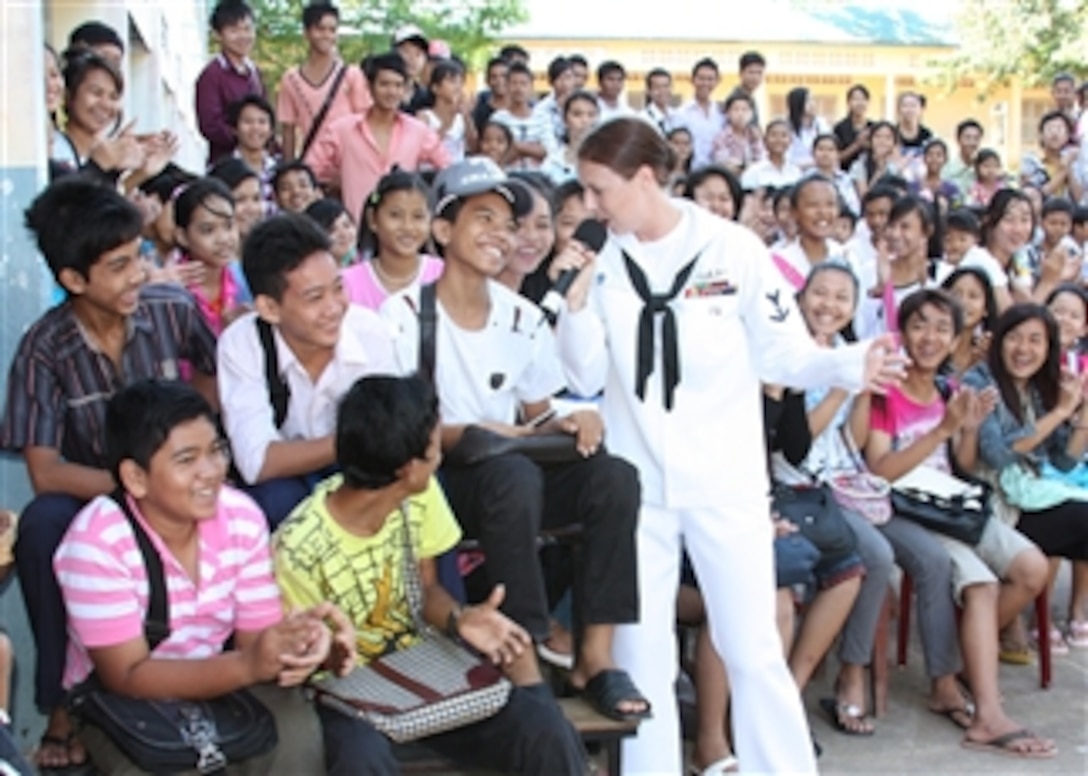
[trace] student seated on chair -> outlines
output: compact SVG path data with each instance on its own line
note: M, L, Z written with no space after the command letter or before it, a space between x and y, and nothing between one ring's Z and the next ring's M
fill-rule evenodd
M336 609L320 601L306 613L285 616L273 576L267 524L252 499L225 485L229 455L208 402L182 383L146 380L121 390L109 403L104 430L111 470L123 492L94 499L77 515L56 553L54 566L68 612L69 643L63 684L70 690L93 673L108 692L144 699L210 700L246 687L274 715L279 743L270 753L231 765L231 773L321 774L323 764L317 718L297 685L322 664L346 672L351 664L352 627ZM162 561L170 635L152 649L144 633L150 600L148 571L131 524L115 498L122 498ZM126 774L140 772L104 730L86 723L80 732L99 773ZM331 617L337 625L337 649L324 619ZM223 648L233 636L234 647Z
M86 753L74 737L62 704L61 676L64 666L64 605L52 571L52 555L75 515L87 501L112 490L116 485L107 465L102 431L108 398L125 385L144 378L179 379L182 361L192 366L191 381L207 397L215 399L215 338L190 295L182 287L147 283L147 269L138 252L143 221L140 211L116 191L85 180L71 179L53 184L34 200L25 218L56 281L65 289L68 298L47 312L24 333L13 358L7 380L7 399L0 427L0 448L23 455L35 498L23 510L14 554L36 647L35 704L49 718L36 759L38 767L62 767L83 762Z
M583 773L586 764L579 740L538 675L528 633L498 610L505 591L498 585L484 603L462 608L438 582L435 557L455 546L462 534L433 475L441 460L438 403L432 387L420 378L366 377L355 384L340 404L336 435L337 465L343 473L326 480L279 528L274 538L276 575L286 601L293 607L308 607L327 599L343 609L356 629L355 653L360 664L411 645L418 636L407 596L404 575L404 519L408 519L412 550L417 559L422 591L422 617L427 623L456 637L514 675L535 675L535 681L514 688L505 707L490 719L426 740L427 744L452 758L507 773L548 775ZM373 775L399 773L389 741L365 722L319 704L330 774Z
M628 676L613 663L612 642L615 625L637 621L637 581L634 538L640 492L637 473L630 464L601 450L603 430L599 414L589 409L548 421L552 396L566 386L553 336L540 308L494 281L511 255L518 219L532 208L531 196L520 182L508 178L492 160L477 157L449 167L435 181L436 208L432 229L436 242L444 246L445 270L433 288L436 319L433 378L441 405L443 450L454 448L468 425L478 424L509 438L548 432L575 436L576 460L540 466L521 453L500 454L470 466L443 466L441 482L465 533L481 542L489 585L504 584L506 595L502 610L541 643L549 634L548 608L536 543L539 530L581 524L584 562L574 585L575 610L584 626L571 680L603 714L617 718L647 716L648 705ZM381 312L393 324L397 359L403 372L430 371L419 363L421 289L386 301Z
M243 248L243 269L254 298L256 312L243 315L223 332L218 348L223 418L238 472L274 529L331 469L334 462L333 435L336 403L360 376L394 372L392 344L385 325L374 312L347 303L338 261L331 253L328 235L306 215L280 214L254 227Z

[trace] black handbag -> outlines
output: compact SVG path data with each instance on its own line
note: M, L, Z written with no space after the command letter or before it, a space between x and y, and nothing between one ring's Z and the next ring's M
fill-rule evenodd
M582 459L575 436L563 433L533 434L520 437L508 437L477 425L467 425L459 441L443 455L444 463L453 466L471 466L497 456L508 454L522 454L539 464L555 464L572 462ZM435 284L421 286L419 320L420 333L419 352L419 367L421 376L434 384L436 357L437 327L436 292Z
M154 774L167 774L195 770L203 774L220 772L229 764L265 754L276 746L278 739L273 715L250 692L239 690L214 699L197 701L136 699L107 691L93 673L88 679L73 689L69 699L69 710L82 721L100 728L119 749L143 771ZM143 528L131 513L124 493L118 492L112 495L130 523L146 567L149 587L149 604L145 622L145 636L151 651L169 636L169 604L161 559Z
M830 489L825 485L791 487L777 483L772 490L772 507L783 518L797 526L800 533L820 551L822 557L840 557L856 551L857 541L855 534L843 515Z
M897 486L893 484L891 499L894 514L917 523L927 529L963 542L970 546L978 545L991 514L988 489L977 487L976 491L950 496L944 496L918 488Z

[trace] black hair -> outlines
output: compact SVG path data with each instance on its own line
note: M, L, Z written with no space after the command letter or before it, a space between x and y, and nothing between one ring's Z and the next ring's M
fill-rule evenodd
M1073 219L1073 226L1083 225L1088 222L1088 206L1078 206L1074 208Z
M979 131L980 135L984 135L984 129L978 121L972 118L968 118L958 123L956 127L956 137L958 140L967 129L975 129Z
M700 69L708 68L712 70L716 76L720 74L720 70L718 64L713 58L707 57L700 58L693 66L691 71L693 79Z
M788 122L792 130L794 135L800 135L803 128L804 111L810 95L810 90L806 87L795 87L789 91L786 98L788 117Z
M105 443L107 466L117 482L121 483L120 468L123 461L132 460L142 469L148 471L151 460L164 445L175 428L196 419L205 419L218 429L217 421L213 410L205 398L188 383L176 380L154 379L142 379L124 387L108 400L105 416Z
M489 127L494 128L498 128L506 139L508 147L512 147L514 140L512 131L506 124L489 119L481 128L480 133L480 137L482 138L485 132Z
M922 147L923 155L928 152L931 148L940 147L944 152L947 159L949 152L947 143L942 139L938 137L931 137L930 139L926 140Z
M848 88L846 95L847 101L856 93L860 93L866 100L870 100L871 96L870 92L866 86L862 84L854 84Z
M757 51L746 51L739 57L738 64L738 71L742 71L751 66L757 65L762 67L766 67L766 61L763 55Z
M1071 73L1063 71L1055 74L1051 82L1052 86L1064 82L1076 84L1076 79Z
M174 220L177 228L187 229L197 208L205 204L210 198L217 197L229 203L233 212L234 201L232 193L225 183L217 178L208 176L197 180L186 187L177 198L175 202Z
M888 199L894 204L901 196L898 190L889 186L878 184L867 191L861 201L863 213L866 206L875 201L882 199Z
M988 161L995 160L1000 164L1001 162L1001 157L995 150L988 148L983 148L978 151L974 160L973 165L976 175L980 169L982 164Z
M532 83L534 77L531 69L524 63L515 61L509 64L507 76L508 78L515 74L521 74L527 76Z
M645 80L646 91L648 92L651 86L652 79L663 77L668 79L671 84L672 76L668 71L661 67L655 67L647 72ZM649 104L649 99L647 96L647 104Z
M849 221L852 231L858 221L858 215L840 196L839 203L840 206L837 218L844 218Z
M520 58L528 61L530 58L529 52L523 47L517 44L507 44L502 47L499 52L499 58L508 61L515 58Z
M500 57L494 57L488 61L486 66L485 75L490 75L491 70L500 66L505 69L508 69L509 65L508 61Z
M286 274L294 270L315 252L331 250L329 236L311 219L298 213L280 213L265 220L254 227L244 242L242 254L242 263L244 275L254 297L264 295L280 302L287 285Z
M607 76L618 73L622 78L626 78L626 70L620 62L613 60L606 60L599 65L596 72L598 82L602 81Z
M1059 119L1065 126L1070 137L1075 136L1075 125L1071 118L1063 112L1059 110L1052 110L1043 115L1039 120L1038 129L1039 134L1041 135L1046 124Z
M745 193L738 178L730 171L724 167L713 165L708 165L697 170L685 178L682 196L688 199L694 199L696 189L703 185L707 180L713 177L721 178L726 184L734 203L734 212L732 220L738 220L744 200Z
M796 298L800 299L819 275L831 271L836 271L847 275L853 281L854 297L854 305L855 311L861 300L860 281L849 264L839 259L833 259L814 265L810 270L801 289L797 293ZM848 328L853 324L851 320L844 328Z
M801 178L797 183L790 187L790 203L792 208L797 208L803 191L810 186L816 184L821 184L829 186L838 199L838 192L833 181L826 176L820 173L812 173Z
M927 105L927 100L924 94L912 90L908 90L899 95L897 101L897 107L901 107L903 100L910 98L917 100L921 108L925 109Z
M666 135L666 140L671 141L678 133L684 133L688 135L689 139L693 141L693 136L690 129L684 125L671 128ZM688 155L688 157L684 164L684 168L683 172L686 174L690 173L692 168L694 153Z
M910 192L910 185L907 180L903 176L891 173L884 173L877 179L876 184L882 186L896 190L899 196L904 196Z
M73 175L52 184L36 197L25 212L25 226L34 233L38 247L54 276L59 281L62 270L70 268L89 280L90 269L105 254L137 238L143 229L143 217L137 207L112 188Z
M814 139L812 145L813 152L819 144L824 141L830 141L834 146L837 152L842 150L838 139L833 133L820 133Z
M871 180L876 172L876 161L873 157L871 150L871 139L876 132L880 130L886 129L891 131L893 138L893 144L897 146L900 142L900 136L898 128L894 123L884 120L872 122L869 128L870 146L870 150L866 151L862 157L864 166L866 181Z
M1057 407L1060 391L1061 362L1060 337L1056 320L1046 307L1033 303L1020 303L1009 307L998 319L995 325L987 360L992 375L1007 410L1020 422L1024 422L1022 399L1004 362L1002 343L1014 329L1031 320L1040 320L1043 324L1048 338L1047 357L1039 371L1029 379L1029 389L1036 390L1046 413Z
M1027 204L1032 220L1033 232L1037 224L1033 205L1027 195L1021 190L1009 188L1002 188L997 191L991 199L983 215L980 241L983 245L987 244L994 228L1005 216L1011 206L1018 201Z
M434 62L430 75L429 82L429 86L433 90L444 81L450 78L465 77L465 69L463 65L453 59L441 58Z
M957 299L943 289L923 288L912 293L903 300L899 308L897 320L899 331L905 331L910 320L926 305L934 306L951 315L953 326L953 333L958 336L963 331L963 310Z
M402 191L416 191L424 197L425 207L429 215L432 205L430 188L421 176L417 173L403 170L397 167L379 179L373 190L364 202L362 211L358 216L358 249L365 254L376 255L379 249L377 236L369 226L369 214L379 208L386 197L391 194Z
M949 212L945 219L944 228L944 232L954 231L967 233L973 235L977 239L981 239L981 225L979 220L975 213L966 208L958 208Z
M1062 283L1052 290L1045 299L1045 304L1049 311L1050 306L1059 295L1065 293L1071 294L1077 297L1082 304L1087 321L1088 319L1088 290L1076 283ZM1076 352L1082 355L1085 351L1085 342L1083 338L1079 338L1075 346Z
M572 68L570 60L563 56L557 56L549 63L547 71L548 81L553 84L557 80L565 73L569 72Z
M223 182L232 191L248 179L260 180L260 176L247 164L237 157L227 157L216 163L208 172L208 177L215 178Z
M336 199L324 198L311 203L302 213L310 218L328 232L338 218L346 214L350 216L342 202Z
M371 376L360 379L352 386L342 400L338 409L335 442L336 463L343 473L345 487L352 489L375 490L396 483L398 470L414 460L425 458L439 417L437 396L430 382L414 375L405 377Z
M755 109L755 103L753 97L743 92L735 91L726 98L722 109L727 113L733 105L739 102L746 102L750 108Z
M360 66L369 84L374 84L379 73L383 71L389 71L399 75L407 82L408 78L407 66L402 56L394 51L366 56L362 61Z
M568 56L569 61L573 67L580 66L588 69L588 61L585 56L579 53L575 53Z
M318 187L319 183L312 169L304 162L300 160L279 163L275 169L271 180L273 191L278 194L280 182L285 175L294 172L304 172L309 179L313 187Z
M228 105L227 118L230 126L237 129L243 110L247 107L254 107L265 113L269 120L269 125L273 136L276 128L275 110L265 97L255 94L248 94Z
M563 118L566 118L570 110L572 103L581 101L592 103L599 111L599 104L594 96L589 91L575 91L568 97L563 106Z
M573 178L557 186L554 190L552 198L554 212L560 211L567 201L575 197L584 200L584 196L585 190L584 186L577 178Z
M146 194L157 197L164 206L178 193L180 188L194 181L199 177L169 162L160 173L141 183L138 188ZM244 165L239 159L230 159L236 161Z
M941 284L941 288L951 293L954 286L962 277L971 277L978 281L983 289L985 311L980 322L984 331L990 332L998 317L998 310L995 293L988 274L984 269L974 266L961 266L948 275Z
M903 219L912 213L916 213L922 223L923 231L930 232L934 227L935 216L934 209L930 203L914 195L908 195L899 198L893 205L888 218L889 225Z
M87 77L96 70L106 73L112 81L118 93L122 94L124 90L124 81L121 72L107 59L90 49L77 47L65 51L62 56L63 62L62 76L65 84L66 100L74 96Z
M69 47L76 48L80 47L93 48L97 46L110 45L118 47L123 54L126 49L124 42L115 29L99 21L87 21L74 28L69 35L68 43Z
M231 26L247 19L254 19L254 13L251 7L243 0L221 0L216 5L210 18L210 27L217 32L221 32L224 27Z
M549 211L553 219L558 209L555 200L555 184L547 175L537 170L517 170L509 173L510 178L524 183L531 192L543 198L548 205Z
M1043 204L1040 215L1044 218L1049 215L1055 213L1064 213L1069 215L1072 220L1075 213L1075 207L1073 202L1069 199L1065 197L1049 197Z
M316 26L321 23L326 16L333 15L339 22L340 16L340 12L337 6L330 2L323 2L320 0L314 0L303 9L301 17L304 29L309 29Z
M792 202L794 187L793 185L787 185L769 191L772 201L772 206L775 212L782 201L786 201L792 208Z

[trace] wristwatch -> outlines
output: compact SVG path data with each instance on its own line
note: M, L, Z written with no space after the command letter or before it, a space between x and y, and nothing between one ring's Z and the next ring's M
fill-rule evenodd
M450 638L455 640L460 638L459 629L459 622L464 609L460 605L456 605L448 614L445 629L446 635Z

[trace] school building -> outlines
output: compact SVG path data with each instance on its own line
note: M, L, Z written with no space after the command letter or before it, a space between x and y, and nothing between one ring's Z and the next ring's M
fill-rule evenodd
M738 82L737 61L744 51L757 50L767 59L765 84L757 95L761 118L784 117L787 93L796 86L808 86L816 100L819 114L834 123L846 115L846 91L853 83L865 84L872 96L870 117L894 119L896 97L907 90L924 94L928 103L923 122L939 136L951 141L957 122L971 116L985 127L984 145L996 149L1011 169L1018 164L1021 153L1037 145L1037 124L1050 104L1048 89L1027 89L1015 83L983 99L971 80L963 80L952 89L942 83L940 61L955 52L955 0L916 0L910 3L885 0L826 1L770 0L711 2L703 0L638 0L625 6L570 0L527 0L529 20L510 29L503 39L518 42L528 50L541 90L547 90L546 67L553 57L577 52L589 59L591 71L604 60L621 61L627 72L627 100L636 109L645 105L645 75L653 68L661 66L672 73L677 105L692 98L691 66L702 57L713 57L721 68L722 82L714 97L723 100Z

